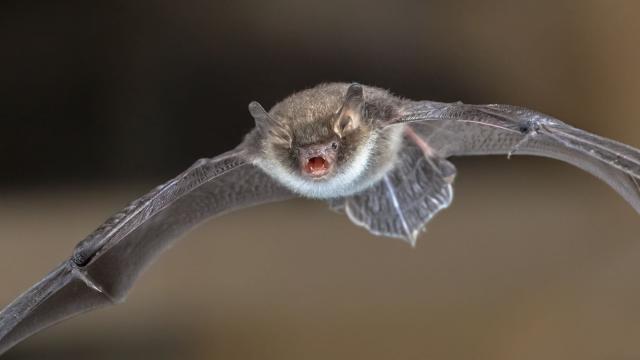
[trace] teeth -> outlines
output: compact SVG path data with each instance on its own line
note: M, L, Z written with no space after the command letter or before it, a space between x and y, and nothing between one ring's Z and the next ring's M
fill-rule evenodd
M321 170L326 169L326 164L325 160L321 157L314 157L309 160L310 168L315 171L317 170Z
M328 165L326 160L322 157L314 157L309 159L305 167L307 172L313 174L317 173L321 173L328 169Z

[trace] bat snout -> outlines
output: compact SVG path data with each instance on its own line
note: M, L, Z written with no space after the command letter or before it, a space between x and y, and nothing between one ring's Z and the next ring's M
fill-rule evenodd
M336 156L335 149L328 145L317 145L299 149L299 158L301 171L303 174L312 178L321 178L330 173L333 167Z
M305 163L303 167L304 172L308 175L315 177L320 177L325 175L329 172L331 165L328 160L321 156L316 156L308 159Z

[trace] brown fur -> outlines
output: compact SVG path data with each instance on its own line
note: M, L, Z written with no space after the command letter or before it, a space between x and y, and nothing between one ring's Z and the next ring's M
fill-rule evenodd
M386 90L362 85L362 96L357 96L346 101L346 95L351 83L326 83L293 94L273 106L268 113L273 122L271 131L263 131L259 134L255 131L249 134L246 140L248 147L258 157L272 159L283 165L292 173L301 174L300 163L297 155L300 149L312 145L338 142L334 175L347 171L355 155L366 143L375 137L375 142L370 151L369 162L360 166L366 166L362 178L373 178L390 168L395 158L401 133L395 129L382 130L382 125L397 115L396 111L404 100L392 95Z

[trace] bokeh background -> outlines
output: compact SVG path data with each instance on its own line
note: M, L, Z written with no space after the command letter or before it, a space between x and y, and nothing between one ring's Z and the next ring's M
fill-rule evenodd
M73 245L128 202L187 167L196 159L232 148L253 125L245 106L253 99L269 106L290 93L324 81L354 81L384 87L409 98L474 103L508 103L530 107L553 115L578 127L640 147L640 26L638 1L396 1L383 3L328 1L10 1L0 4L0 307L5 305L70 254ZM254 208L208 222L189 234L143 275L125 304L75 318L31 338L5 355L6 359L64 359L80 355L94 359L632 359L640 358L640 247L638 215L617 194L595 178L560 162L526 157L455 158L459 171L454 204L432 221L414 249L398 241L371 236L319 202L300 200Z

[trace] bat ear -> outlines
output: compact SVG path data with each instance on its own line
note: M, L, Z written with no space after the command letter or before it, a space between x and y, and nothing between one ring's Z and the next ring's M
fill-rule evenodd
M263 135L263 136L272 135L283 144L290 146L291 144L291 138L285 126L271 117L267 111L256 101L252 101L248 106L249 111L255 121L256 127L259 133Z
M266 110L256 101L251 101L248 106L248 110L254 119L257 129L262 132L266 128L273 122L270 116Z
M345 104L350 104L358 106L363 104L364 101L363 88L361 84L353 82L348 88L345 97Z
M337 113L337 117L333 125L334 132L340 136L342 136L359 127L363 120L364 99L363 88L359 83L353 83L348 87L343 104Z

